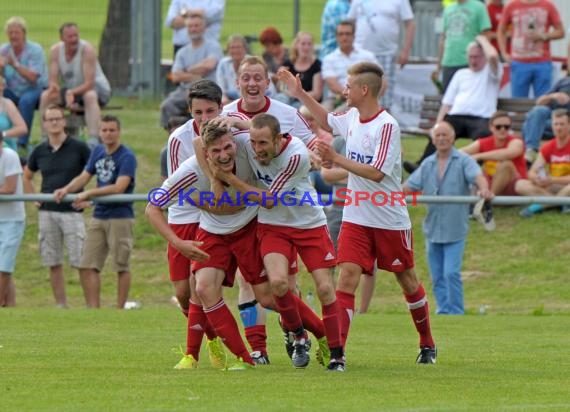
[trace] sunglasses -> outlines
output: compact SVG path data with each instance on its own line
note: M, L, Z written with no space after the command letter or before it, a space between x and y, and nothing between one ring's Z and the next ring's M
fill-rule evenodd
M512 127L511 126L510 124L495 124L497 125L493 125L493 127L499 130L503 129L504 130L508 130Z

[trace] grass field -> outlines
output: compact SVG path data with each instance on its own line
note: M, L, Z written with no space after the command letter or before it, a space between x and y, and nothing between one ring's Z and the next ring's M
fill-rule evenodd
M419 367L413 364L417 339L403 300L391 275L380 272L369 315L357 316L348 343L349 369L345 375L328 375L313 364L305 371L294 371L286 360L274 315L269 315L269 347L273 365L235 376L213 370L203 361L197 374L171 370L179 357L169 350L184 342L184 319L169 301L173 291L168 280L164 242L144 220L142 203L137 203L131 299L142 302L142 310L121 312L110 309L115 302L116 276L106 269L103 274L102 311L83 311L83 299L76 273L67 268L67 288L71 310L54 310L46 268L41 268L37 243L37 212L28 204L28 225L14 275L18 294L18 308L0 311L0 411L54 410L236 410L319 410L336 411L383 410L406 411L570 411L568 344L570 340L570 309L568 216L552 212L525 221L518 216L518 208L496 208L497 231L488 234L474 222L468 239L463 269L467 315L462 317L433 316L432 322L440 356L436 367ZM159 185L158 155L167 138L158 125L158 101L115 99L111 102L125 107L117 113L123 122L123 141L136 152L139 164L135 191L141 194ZM83 36L97 43L105 19L106 1L31 1L2 4L4 15L23 14L30 22L30 37L47 45L57 40L56 28L64 20L78 20ZM292 28L288 14L292 1L229 1L226 19L225 34L237 31L256 33L268 24ZM426 211L422 206L409 208L414 225L417 271L429 290L430 284L424 256L421 223ZM315 27L323 0L300 1L307 12L307 26ZM415 159L423 148L424 139L406 137L402 144L407 158ZM307 292L313 287L306 276L299 276L302 289ZM234 308L236 290L227 290L227 301ZM244 8L244 4L255 5L258 15ZM37 143L39 127L36 122L32 138ZM170 49L168 31L163 42ZM478 315L481 307L485 307L486 316Z

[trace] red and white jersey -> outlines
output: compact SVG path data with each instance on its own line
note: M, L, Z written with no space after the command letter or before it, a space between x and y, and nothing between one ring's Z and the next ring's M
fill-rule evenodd
M262 109L256 112L247 112L243 107L243 99L241 98L230 103L223 108L224 115L230 112L238 112L244 114L250 119L259 113L267 113L272 115L277 118L280 124L280 130L282 134L289 134L298 138L303 141L308 148L312 149L316 142L315 134L311 131L309 125L297 109L291 106L276 100L265 97L266 103Z
M310 162L308 149L301 140L290 135L285 135L287 140L281 153L271 161L269 165L262 165L255 158L255 153L249 141L249 137L245 135L235 136L239 148L246 148L249 161L257 180L257 186L274 194L277 198L277 203L272 209L259 208L258 217L258 222L272 225L303 229L315 228L326 224L326 217L315 190L309 179Z
M177 170L160 187L169 195L163 194L163 198L155 198L155 204L164 204L161 208L171 207L174 203L177 208L198 210L200 226L205 231L216 234L227 234L235 232L249 223L257 214L258 206L247 206L243 209L233 214L227 215L217 215L201 210L196 206L207 206L214 195L210 191L210 182L208 178L202 171L195 156L192 156L181 164ZM237 151L235 167L235 174L242 180L251 184L255 184L255 177L248 161L246 152L243 148ZM232 188L228 187L228 197L223 197L220 201L233 205L237 205L236 194Z
M169 178L178 169L181 164L195 154L193 143L194 138L199 135L198 127L194 119L191 119L184 124L176 129L169 137L167 147L167 169ZM168 222L174 224L180 224L197 223L200 219L200 210L196 208L178 206L175 202L168 210Z
M392 196L402 197L400 130L398 122L382 108L373 118L361 120L357 108L352 108L345 113L329 113L328 122L335 134L346 136L346 157L357 162L370 165L379 170L385 175L381 182L377 183L349 172L347 187L351 201L344 206L343 221L354 223L363 226L394 230L411 229L411 224L406 206L398 201L391 201ZM389 199L383 207L377 204L383 200L380 197L376 205L370 200L360 201L358 206L355 201L357 193L367 192L372 197L375 192L384 192Z

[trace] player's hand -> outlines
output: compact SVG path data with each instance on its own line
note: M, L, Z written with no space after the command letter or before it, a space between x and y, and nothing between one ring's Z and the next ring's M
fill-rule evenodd
M210 182L211 186L211 190L214 195L214 199L213 199L215 204L218 204L224 192L225 192L224 187L222 183L219 179L215 178Z
M303 90L302 87L299 75L295 76L287 69L282 67L278 71L276 76L280 82L284 85L286 89L286 93L290 96L295 98L299 98L301 91Z
M317 153L320 157L322 162L334 162L334 158L336 154L335 150L334 150L330 144L322 140L318 140L316 144L317 146Z
M210 255L200 249L199 246L203 245L203 242L188 240L182 240L175 245L176 249L186 257L191 260L202 262L208 260L210 257Z

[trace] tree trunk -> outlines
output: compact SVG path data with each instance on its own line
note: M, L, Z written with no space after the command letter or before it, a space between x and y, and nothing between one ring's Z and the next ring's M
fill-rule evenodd
M113 89L125 89L129 86L130 76L130 65L129 63L130 53L131 1L127 0L109 0L107 19L100 43L99 57L102 68L110 83Z

